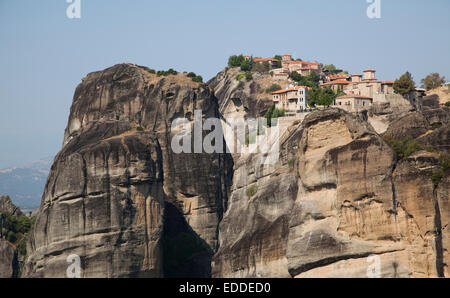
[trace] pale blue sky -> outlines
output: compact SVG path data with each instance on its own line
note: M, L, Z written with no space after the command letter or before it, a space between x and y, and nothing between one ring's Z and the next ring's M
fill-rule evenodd
M359 72L367 67L376 68L378 79L393 80L408 70L412 73L417 82L430 72L438 72L450 79L449 0L418 1L414 0L381 0L382 14L381 19L373 20L366 16L367 0L262 1L244 0L237 1L185 0L144 1L140 0L82 0L81 20L66 18L66 0L0 0L0 168L35 160L58 153L60 149L74 90L86 74L122 62L130 62L158 69L174 68L180 71L195 71L208 80L225 66L229 55L239 53L267 56L290 53L299 58L334 64L351 72Z

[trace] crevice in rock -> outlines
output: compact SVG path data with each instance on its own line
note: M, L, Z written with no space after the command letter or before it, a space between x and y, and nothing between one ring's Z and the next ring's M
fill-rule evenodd
M436 270L438 277L445 277L444 270L444 260L443 251L442 232L442 228L441 215L439 203L437 196L437 192L436 187L433 191L433 196L435 211L434 223L435 225L435 239L436 261Z

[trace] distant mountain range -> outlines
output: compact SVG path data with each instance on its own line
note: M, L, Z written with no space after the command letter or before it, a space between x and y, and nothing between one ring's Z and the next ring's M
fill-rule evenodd
M6 169L0 169L0 195L9 195L15 205L16 205L25 213L34 210L40 206L41 199L49 171L53 161L53 157L43 159L18 166L16 166Z

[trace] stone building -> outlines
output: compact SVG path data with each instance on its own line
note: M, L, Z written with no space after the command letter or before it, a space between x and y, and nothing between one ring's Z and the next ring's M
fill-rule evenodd
M308 75L312 72L320 73L321 69L321 63L302 61L293 60L291 55L290 54L286 54L282 56L282 67L285 73L286 72L297 72L302 75Z
M321 84L321 87L329 87L335 92L344 92L344 91L350 83L349 81L341 79L337 79L339 80L336 80Z
M262 63L267 62L269 64L270 68L274 68L279 67L279 61L277 59L271 58L256 58L252 61L254 61L254 63Z
M283 109L287 112L300 112L306 110L308 107L309 92L309 88L305 86L298 86L280 90L276 91L272 93L273 101L277 109Z
M369 97L358 95L351 94L342 96L336 98L334 107L336 107L344 110L351 113L357 113L361 112L366 111L372 106L373 100L371 97Z
M347 94L351 94L374 98L373 99L377 102L381 101L385 101L385 96L389 94L394 94L393 86L393 82L389 81L378 81L375 76L375 70L370 69L363 71L364 75L356 74L351 75L351 82L344 87L343 91Z

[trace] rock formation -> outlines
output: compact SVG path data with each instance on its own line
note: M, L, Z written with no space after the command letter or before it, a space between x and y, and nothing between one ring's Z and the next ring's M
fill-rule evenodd
M12 278L17 276L17 271L18 267L17 260L17 252L15 248L4 239L0 239L0 278Z
M260 165L261 155L235 156L235 168L228 209L220 225L219 234L220 244L219 249L213 259L213 277L367 277L372 264L379 261L380 277L436 277L449 276L448 235L449 206L448 181L448 170L437 187L433 181L433 175L442 167L438 154L443 151L438 136L447 135L448 111L442 109L419 113L405 100L395 98L394 102L376 106L370 111L368 122L339 110L313 111L301 124L295 123L281 139L280 161L274 166ZM431 152L420 151L401 160L378 133L385 133L386 138L400 138L409 137L417 140L425 146L432 146ZM229 106L230 93L222 92L220 87L216 93L221 107ZM442 127L433 131L432 125L440 121ZM215 86L228 86L227 82L215 82ZM249 188L257 190L255 194L247 192ZM371 126L375 123L379 125L376 130ZM442 141L448 145L448 137Z
M16 206L12 203L11 198L8 196L0 196L0 213L7 214L15 216L22 216L23 214L21 210Z
M56 157L47 182L36 224L28 245L29 256L25 265L25 277L64 277L68 266L67 257L74 254L81 257L81 277L366 277L371 274L387 277L449 277L449 174L441 154L447 153L449 109L425 103L419 113L407 101L394 97L391 102L376 106L365 116L355 116L338 109L330 109L309 113L304 120L295 122L281 135L279 160L274 164L263 165L264 154L175 154L171 148L171 140L176 131L171 128L173 120L182 117L194 122L194 110L203 110L202 118L253 117L261 116L270 104L270 95L264 92L271 82L268 75L256 74L251 82L235 80L240 72L236 68L221 72L206 85L194 82L184 74L158 76L147 68L129 64L120 64L102 71L89 74L76 89L61 151ZM407 138L424 147L401 157L386 141Z
M80 256L82 277L132 277L193 276L206 277L210 275L210 260L217 247L217 227L227 203L227 188L232 161L226 154L174 154L170 147L173 134L171 124L174 119L182 117L193 120L194 110L203 110L203 117L218 116L217 101L205 84L195 83L185 75L156 76L149 69L129 64L120 64L105 70L89 74L76 89L62 149L56 157L47 182L34 230L29 243L29 257L25 266L25 277L64 277L68 266L67 257L73 254Z

